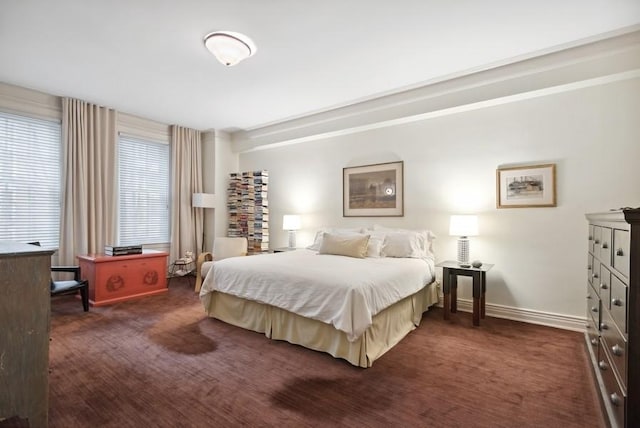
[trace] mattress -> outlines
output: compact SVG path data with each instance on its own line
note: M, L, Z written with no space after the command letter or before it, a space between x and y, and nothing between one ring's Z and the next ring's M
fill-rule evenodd
M363 259L343 256L320 254L314 251L302 249L290 252L224 259L216 262L203 283L200 296L205 308L209 307L215 291L284 310L302 317L326 323L345 333L348 340L355 341L372 325L373 317L385 309L414 294L434 280L434 266L430 259L384 257Z

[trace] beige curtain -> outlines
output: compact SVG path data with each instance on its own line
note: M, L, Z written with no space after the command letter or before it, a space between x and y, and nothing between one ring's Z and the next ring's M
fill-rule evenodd
M63 98L62 127L63 158L62 167L62 183L61 236L59 254L61 264L77 264L76 255L90 253L103 253L105 244L115 243L117 198L116 190L115 159L117 135L116 131L117 111L69 98Z
M172 198L171 221L171 238L170 261L184 256L187 250L197 255L202 247L203 231L203 209L192 209L192 193L202 193L202 168L201 143L202 137L200 131L173 125L171 126Z

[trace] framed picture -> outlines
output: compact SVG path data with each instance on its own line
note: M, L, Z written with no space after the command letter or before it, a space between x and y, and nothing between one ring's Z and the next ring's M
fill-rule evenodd
M344 168L343 173L343 217L376 216L403 216L403 161Z
M546 164L542 165L522 166L515 167L501 168L497 169L497 208L551 207L556 206L556 195L555 164Z

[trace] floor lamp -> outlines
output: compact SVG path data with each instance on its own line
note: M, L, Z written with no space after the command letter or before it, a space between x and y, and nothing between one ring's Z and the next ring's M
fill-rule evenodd
M203 193L194 193L192 196L192 207L205 209L206 208L215 208L215 194ZM205 247L204 216L203 217L202 243L201 253L205 251Z

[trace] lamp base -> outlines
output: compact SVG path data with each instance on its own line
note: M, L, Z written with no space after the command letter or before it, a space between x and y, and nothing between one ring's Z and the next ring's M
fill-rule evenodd
M457 261L461 267L470 267L469 260L469 239L465 236L463 236L458 239L458 244Z
M289 238L288 247L291 249L296 248L296 231L294 230L289 230Z

